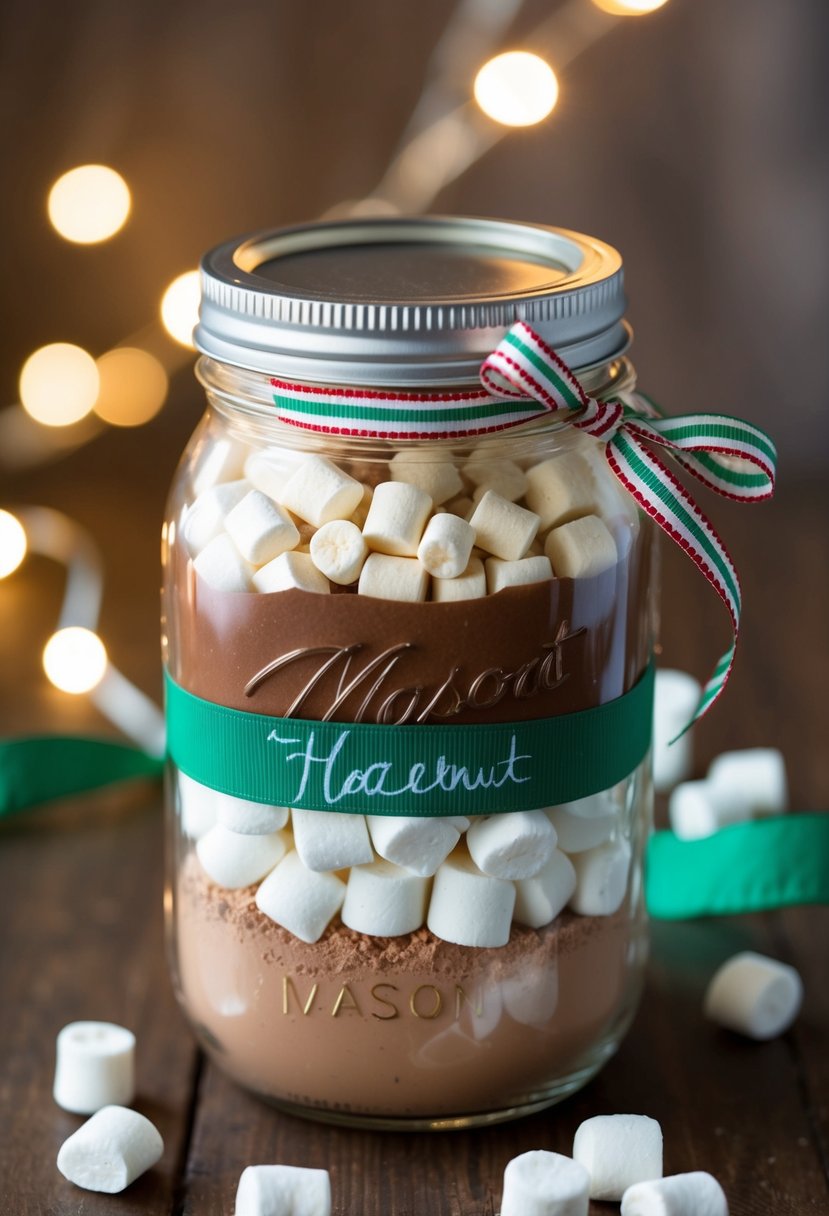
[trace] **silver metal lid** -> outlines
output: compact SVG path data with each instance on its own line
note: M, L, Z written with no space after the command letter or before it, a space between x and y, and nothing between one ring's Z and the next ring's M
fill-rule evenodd
M582 370L620 355L630 340L625 322L622 261L617 251L599 240L567 230L517 222L461 217L361 219L303 225L231 240L207 253L202 262L202 304L194 342L202 353L230 365L315 383L399 386L448 385L476 381L480 364L515 320L524 319L575 369Z

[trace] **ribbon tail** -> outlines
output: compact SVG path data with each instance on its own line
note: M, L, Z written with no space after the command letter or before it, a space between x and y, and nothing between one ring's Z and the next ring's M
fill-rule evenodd
M99 788L133 778L158 778L163 771L164 761L116 740L79 737L35 736L0 740L0 817L58 798Z

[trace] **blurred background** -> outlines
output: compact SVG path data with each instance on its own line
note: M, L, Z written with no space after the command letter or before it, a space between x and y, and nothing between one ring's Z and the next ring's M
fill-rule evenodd
M64 512L97 545L105 575L99 631L115 664L144 692L159 697L157 646L158 544L166 486L203 407L186 338L196 300L188 278L160 306L170 284L195 269L202 251L233 234L332 215L421 210L526 219L583 230L617 245L624 257L640 384L672 413L701 409L738 413L770 429L781 448L779 503L749 511L699 493L740 562L741 538L789 500L794 528L813 530L815 562L826 566L826 463L829 429L825 336L829 319L829 150L825 67L829 10L824 0L357 0L312 3L127 0L6 0L0 16L3 265L0 352L0 507L36 504ZM0 515L0 692L15 710L7 716L16 731L103 728L99 705L60 693L42 674L41 648L56 627L64 585L64 566L34 555L15 570L20 537ZM682 662L682 635L711 630L712 661L727 639L719 608L681 557L666 553L666 577L688 620L664 622L666 658ZM749 650L752 619L792 594L775 583L772 553L767 570L745 569ZM537 83L526 63L477 77L493 56L517 50L535 53L555 72L558 97L543 70ZM83 561L84 536L71 530L63 545L44 516L47 547ZM719 717L720 738L741 744L770 741L730 727ZM791 690L793 713L822 695L818 685ZM63 179L70 169L105 165L118 174ZM754 705L755 731L768 736L775 725ZM35 352L60 342L88 354L58 349L27 363Z

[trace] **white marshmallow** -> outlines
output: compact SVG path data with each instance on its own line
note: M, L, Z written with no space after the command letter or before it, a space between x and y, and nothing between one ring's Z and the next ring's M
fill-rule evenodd
M197 840L213 827L217 819L216 791L194 780L179 770L176 776L176 781L178 792L178 806L181 826L186 835Z
M627 1188L634 1184L661 1178L663 1173L663 1138L660 1125L655 1119L639 1115L620 1114L605 1116L596 1116L581 1123L576 1132L573 1145L573 1158L584 1166L590 1177L590 1199L619 1201Z
M216 590L228 592L244 592L250 590L250 582L254 572L253 566L244 559L227 533L221 533L205 546L193 561L194 569L203 580Z
M164 1151L162 1138L152 1123L139 1113L118 1105L110 1105L102 1108L63 1143L57 1158L57 1166L61 1174L76 1185L91 1191L113 1194L120 1192L159 1161Z
M502 981L501 988L504 1009L513 1020L520 1024L540 1027L546 1025L554 1016L558 1003L558 973L555 961L542 966L531 968L519 968L516 974Z
M363 530L363 536L370 549L376 552L399 557L412 557L416 555L426 522L432 507L432 500L426 492L413 485L403 482L388 481L376 486Z
M299 532L286 511L258 490L253 489L230 511L225 522L225 529L244 558L253 565L262 565L296 546L300 539Z
M706 837L717 831L721 825L711 797L710 785L708 781L692 781L679 783L670 793L668 806L671 828L679 838L688 840Z
M723 753L713 761L708 771L708 781L711 793L721 824L743 820L754 816L773 815L785 812L788 801L785 765L782 754L778 750L770 748L754 748Z
M436 936L459 945L481 947L499 947L508 943L515 898L515 889L513 883L483 874L465 852L457 849L439 868L435 876L427 920L428 927Z
M655 685L653 737L653 774L655 790L666 793L675 785L689 777L693 767L693 729L688 729L676 742L670 743L690 720L702 694L701 685L693 676L679 670L658 668L656 672Z
M368 815L366 819L374 848L380 856L422 877L430 877L434 875L438 867L455 848L459 840L461 829L455 827L451 819L438 817L384 816Z
M371 486L363 484L363 496L355 509L349 518L358 528L362 529L368 514L373 496L373 490Z
M128 1106L134 1099L134 1070L135 1036L131 1031L115 1024L105 1022L81 1021L66 1025L58 1034L56 1045L56 1067L53 1089L54 1101L65 1110L79 1114L91 1114L108 1105Z
M588 819L595 818L603 818L609 815L618 815L624 800L624 794L619 785L600 791L582 798L561 804L569 815Z
M361 572L358 585L359 594L377 598L400 601L419 602L425 600L429 589L429 575L416 558L396 557L378 553L371 553L366 560Z
M443 513L432 517L427 525L417 551L418 560L432 576L439 579L453 579L463 574L468 565L476 533L469 523L450 513Z
M509 587L532 584L549 580L553 577L551 564L546 556L531 556L515 561L505 561L495 558L489 558L486 562L486 577L489 594L494 594Z
M193 478L193 489L197 497L218 483L236 480L243 476L245 462L249 449L239 441L226 437L212 441Z
M331 1191L329 1174L327 1170L279 1165L248 1166L240 1176L235 1203L235 1216L331 1216Z
M567 803L550 808L545 812L557 835L558 848L568 854L576 854L592 849L608 840L612 835L618 823L617 815L610 813L587 816L571 812L571 804Z
M792 967L748 950L734 956L720 967L709 984L704 999L704 1011L707 1018L725 1027L759 1041L764 1041L782 1034L792 1023L800 1010L803 994L802 982L797 971Z
M555 576L561 578L583 578L592 577L617 564L618 557L616 543L605 523L597 515L589 515L562 525L551 530L546 537L544 551L551 562Z
M289 809L231 796L215 791L214 795L218 822L230 831L241 834L257 836L268 835L278 831L286 826L289 816Z
M606 843L585 852L574 854L572 858L577 878L576 889L569 906L580 915L611 915L619 909L625 897L631 857L630 845L622 839Z
M357 580L368 553L368 548L360 530L354 522L343 520L333 520L319 528L312 537L310 543L310 556L317 569L331 581L339 585L349 585Z
M429 882L428 878L418 876L390 862L383 860L368 865L351 867L341 917L343 923L355 931L376 936L391 937L410 933L419 928L425 920Z
M242 479L236 481L219 484L201 494L188 509L182 521L182 535L191 556L195 557L207 544L224 530L225 518L251 489L250 483Z
M330 587L328 581L316 567L309 553L293 551L281 554L255 572L251 580L258 591L265 593L297 589L316 594L330 594Z
M309 455L295 470L279 491L278 502L305 521L318 527L334 519L346 519L355 511L363 496L363 486L324 457Z
M319 940L330 922L342 906L347 886L333 873L320 873L305 867L297 851L290 851L259 887L256 894L256 905L265 915L303 941L310 944Z
M468 520L474 510L476 504L470 497L463 495L445 504L445 508L448 512L466 520Z
M280 860L286 852L287 841L284 835L279 832L261 836L244 835L228 829L218 822L211 830L199 839L196 845L196 852L203 869L218 886L228 889L242 889L262 879Z
M535 1150L524 1153L510 1161L505 1169L503 1194L500 1211L501 1216L588 1216L588 1176L583 1166L563 1155L542 1150Z
M539 525L539 516L507 500L491 490L487 490L479 500L469 522L475 533L475 542L478 547L498 558L508 561L516 561L524 556L535 538Z
M523 497L527 488L526 474L515 462L505 459L491 459L491 449L481 447L473 450L468 461L463 468L463 473L473 485L477 487L475 497L479 498L486 489L491 489L504 499L514 502Z
M572 898L576 884L576 874L572 863L565 853L556 849L545 865L536 875L516 882L516 898L514 918L517 922L537 929L553 921Z
M364 815L295 809L292 813L295 847L304 865L314 872L333 871L349 867L371 863L374 857Z
M447 816L443 818L445 822L450 824L461 834L467 831L471 823L471 818L464 816Z
M252 486L277 502L281 489L303 459L302 455L289 449L270 447L252 453L246 460L244 468L245 476Z
M394 455L389 463L389 473L392 480L408 483L419 488L427 494L435 505L441 505L463 491L463 481L450 455L439 453L431 449L411 449L407 447Z
M477 557L471 557L465 570L457 577L450 579L435 579L431 586L431 593L433 601L440 602L451 602L484 597L487 592L486 575L482 561Z
M649 1182L638 1183L628 1189L622 1197L621 1216L728 1216L728 1203L720 1184L709 1173L696 1171Z
M594 476L587 462L579 455L568 454L546 460L527 470L527 490L524 498L528 506L540 519L540 529L545 530L593 513L596 492Z
M467 847L474 862L483 873L499 878L513 880L529 878L538 873L549 861L556 846L556 833L543 810L534 810L496 814L476 820L470 827L466 835Z

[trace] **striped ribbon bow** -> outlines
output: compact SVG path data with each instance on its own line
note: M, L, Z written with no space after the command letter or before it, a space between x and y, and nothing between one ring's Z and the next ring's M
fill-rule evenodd
M540 416L555 414L604 443L609 467L641 507L695 562L728 609L734 639L707 682L692 721L702 716L722 692L731 673L738 635L742 596L737 571L717 532L669 467L645 443L671 453L682 466L715 492L738 501L761 501L773 495L776 463L776 446L760 428L734 417L700 413L666 419L644 394L627 394L627 401L591 399L566 364L527 324L518 321L483 363L480 374L483 389L460 393L385 393L381 391L316 388L272 380L277 413L285 423L325 433L404 440L466 437L505 429Z

